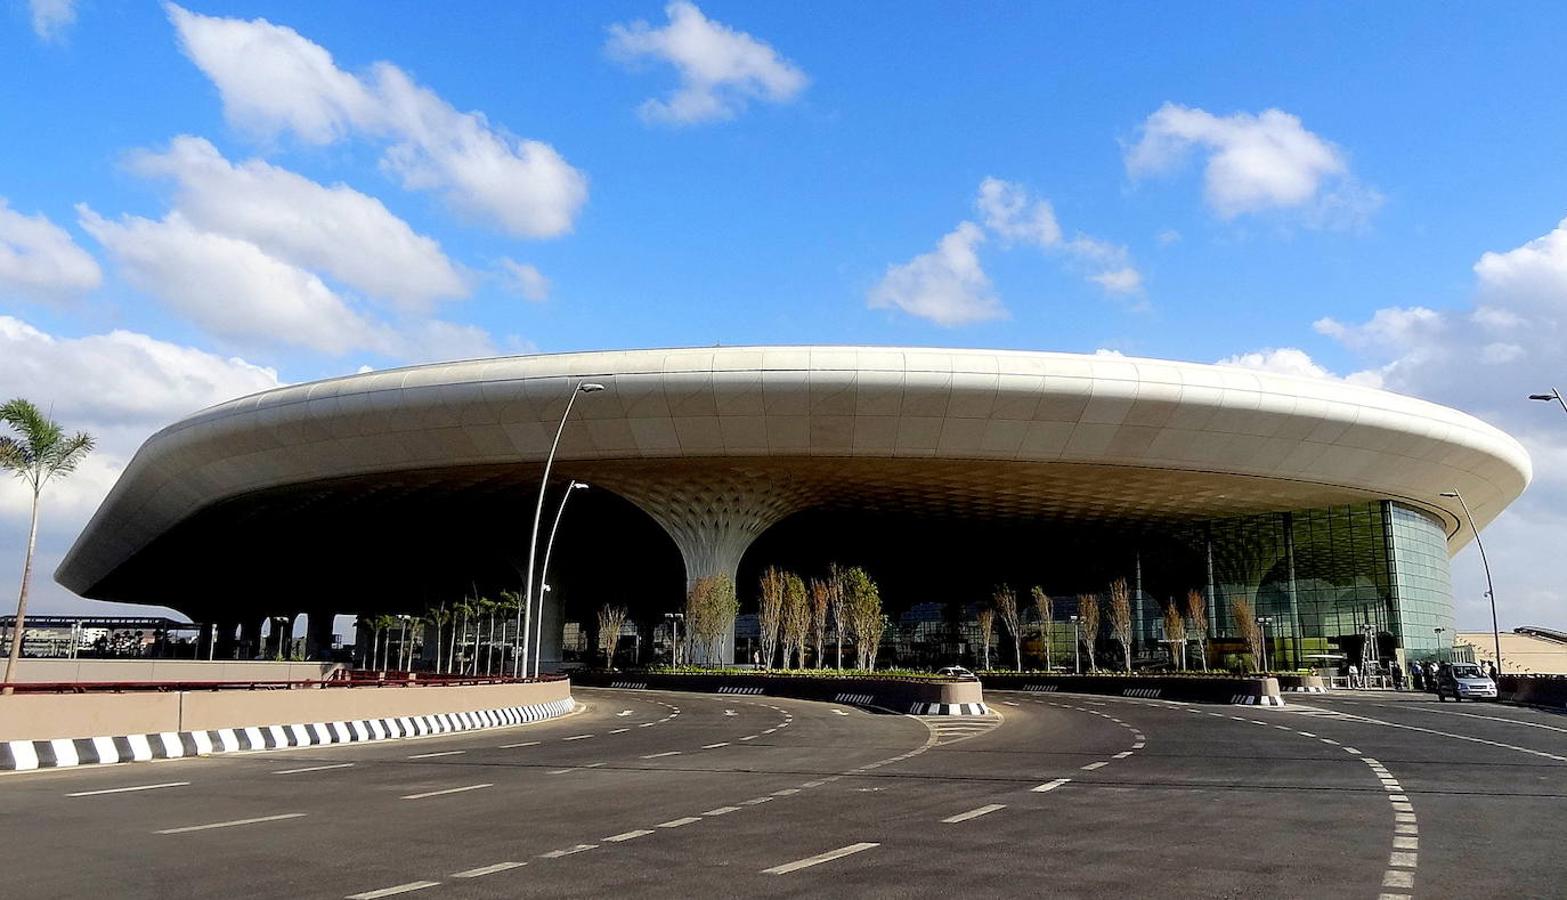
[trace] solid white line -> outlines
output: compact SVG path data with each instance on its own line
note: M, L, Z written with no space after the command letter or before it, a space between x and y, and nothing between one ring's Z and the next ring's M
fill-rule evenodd
M641 756L640 759L652 759L666 757L676 755L680 755L681 751L667 751L665 752L655 753Z
M395 886L356 894L348 895L346 900L377 900L381 898L420 890L438 885L440 882L428 881L418 881Z
M172 787L189 785L189 782L171 782L154 784L133 786L69 793L64 796L71 797L81 797L130 792L135 792Z
M410 800L421 799L436 796L447 795L492 787L493 783L487 783L433 791L402 796L401 799Z
M879 843L869 842L860 842L814 856L762 870L762 874L769 874L780 875L832 861L879 846Z
M1103 761L1083 765L1080 769L1089 771L1098 769L1108 764L1107 762Z
M505 871L527 865L527 862L513 862L507 861L454 873L449 877L458 878L474 878Z
M532 746L537 746L540 742L538 741L528 741L504 745L500 745L499 749L509 749Z
M155 834L172 835L212 829L240 826L305 817L306 813L288 813L270 816L228 821L200 825L179 827L154 831Z
M420 759L441 757L464 754L466 750L452 750L450 751L445 751L416 754L407 756L408 759Z
M1070 782L1071 778L1060 778L1037 786L1031 789L1032 792L1047 792L1060 787Z
M990 804L942 819L943 823L952 824L959 823L983 816L1005 808L1005 804Z
M684 817L657 824L659 828L675 828L701 821L701 817Z
M606 842L622 842L655 833L650 829L637 829L601 839Z
M349 762L343 763L282 770L278 770L272 773L280 775L295 774L337 769L352 767L356 763Z

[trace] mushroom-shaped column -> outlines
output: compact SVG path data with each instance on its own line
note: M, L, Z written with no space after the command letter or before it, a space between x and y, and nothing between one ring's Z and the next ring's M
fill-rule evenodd
M688 591L701 577L724 576L734 581L743 555L757 537L787 516L812 506L820 489L782 473L744 467L712 468L688 473L661 473L647 477L599 479L604 485L637 505L664 528L681 552L686 571ZM734 623L730 622L726 638L720 642L720 658L711 662L733 663Z

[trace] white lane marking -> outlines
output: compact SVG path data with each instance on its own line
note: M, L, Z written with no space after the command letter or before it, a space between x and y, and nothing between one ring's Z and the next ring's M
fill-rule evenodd
M1520 720L1511 719L1506 717L1490 716L1445 710L1429 709L1418 707L1406 707L1402 705L1380 704L1365 704L1390 709L1407 709L1428 714L1452 716L1481 719L1534 728L1567 733L1567 728Z
M1005 804L989 804L945 818L940 821L947 824L955 824L981 817L1005 808Z
M619 728L617 729L613 729L607 733L611 734L618 734L627 732L630 728Z
M422 799L430 797L454 794L492 787L492 783L479 784L445 789L401 796L401 799L410 800Z
M1347 752L1356 755L1361 755L1361 751L1355 748L1346 746L1343 749Z
M1060 778L1037 786L1031 789L1032 792L1048 792L1060 787L1070 782L1071 778Z
M570 848L551 851L540 855L541 858L552 859L557 859L562 857L595 849L598 845L586 844L579 844Z
M287 813L276 815L189 826L158 830L153 833L157 834L168 835L187 833L204 830L242 826L304 817L306 813Z
M1092 771L1107 765L1108 763L1104 761L1099 761L1082 766L1081 769L1087 771Z
M132 792L136 792L180 786L187 786L191 783L183 781L132 786L67 793L66 797L80 797Z
M1395 833L1402 835L1418 835L1418 826L1413 823L1399 823L1395 825Z
M729 742L719 742L711 744L705 745L700 749L714 749L723 747L729 745Z
M1296 731L1299 735L1310 738L1314 738L1317 736L1312 733L1304 731Z
M831 711L836 714L841 716L845 716L850 715L842 709L833 708Z
M634 830L625 832L601 839L606 842L623 842L655 833L650 829L636 829Z
M593 734L582 734L578 735L562 738L562 742L575 741L592 738L596 735Z
M1317 738L1320 742L1331 745L1337 745L1340 743L1335 740L1327 738Z
M765 796L744 801L740 801L742 805L751 806L757 805L768 802L771 802L774 798L770 796Z
M346 900L377 900L381 898L420 890L439 885L439 882L429 881L416 881L381 889L348 895Z
M282 770L278 770L272 773L278 775L296 774L337 769L352 767L356 764L352 762L332 764Z
M1363 716L1345 714L1349 719L1389 727L1431 734L1515 751L1567 763L1567 757L1547 752L1491 740L1400 723L1386 721Z
M1123 759L1132 755L1132 751L1123 751L1113 755L1113 759Z
M633 714L632 710L627 709L617 713L617 717L623 717L628 716Z
M1398 868L1417 868L1418 853L1396 850L1390 853L1389 863L1389 867Z
M752 735L739 738L740 741L750 741L755 739L759 735Z
M659 722L647 722L643 723L640 723L638 727L643 727L641 728L650 727L655 725Z
M644 755L639 758L643 759L654 759L676 755L680 755L681 751L667 751L658 753Z
M511 749L538 745L541 742L534 740L536 741L528 741L504 745L500 745L499 749Z
M725 709L724 713L726 717L737 716L738 714L735 710L731 709Z
M1407 850L1419 850L1418 837L1410 836L1395 835L1393 842L1394 849Z
M773 733L778 729L774 728L763 730L762 734L771 734Z
M738 811L742 808L737 806L724 806L702 813L703 816L719 816Z
M701 817L683 817L662 823L659 823L657 827L662 828L675 828L701 821Z
M568 767L570 768L565 768L548 771L546 774L551 775L560 775L569 773L577 770L577 767Z
M762 874L781 875L829 862L877 847L880 843L868 842L859 842L814 856L762 870Z
M441 757L464 754L466 750L452 750L450 751L444 751L415 754L407 756L408 759L421 759Z
M474 878L509 870L527 865L527 862L517 862L507 861L454 873L449 877L458 878Z
M800 793L800 788L785 788L773 792L771 796L789 796L795 794Z
M1133 750L1143 749L1147 744L1143 741L1139 741L1133 744Z
M802 788L813 788L821 786L827 782L819 780L813 780L802 783Z
M1394 870L1390 870L1384 874L1383 887L1413 888L1413 872Z

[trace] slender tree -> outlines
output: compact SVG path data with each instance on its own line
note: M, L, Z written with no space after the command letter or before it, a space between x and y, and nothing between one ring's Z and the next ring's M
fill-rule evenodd
M726 575L698 577L688 594L686 616L689 639L703 647L708 665L722 661L721 642L727 635L739 610L733 583Z
M1032 597L1039 621L1041 643L1046 671L1050 671L1052 667L1051 658L1052 648L1053 614L1053 599L1039 586L1034 586L1032 590Z
M990 670L989 655L991 642L994 630L996 614L993 608L986 606L980 609L977 614L977 621L981 647L982 659L981 669L986 671Z
M380 658L381 662L380 669L387 668L391 650L391 633L398 620L395 616L388 614L383 614L377 617L378 632L383 635L383 648Z
M1014 643L1016 671L1022 672L1021 643L1021 622L1017 595L1009 586L1001 585L996 588L993 597L998 616Z
M789 653L791 649L796 655L795 669L805 668L806 646L811 624L810 600L804 583L800 576L791 572L786 575L784 605L784 629L786 645L785 666L789 666Z
M1164 608L1164 623L1165 639L1170 645L1172 660L1180 671L1185 669L1186 623L1178 603L1172 599Z
M787 574L776 567L768 567L762 574L760 582L759 613L758 617L763 667L770 670L773 666L783 621L784 602Z
M1096 649L1099 631L1100 617L1100 598L1094 594L1079 594L1078 599L1078 612L1081 637L1086 649L1091 672L1097 672Z
M502 653L501 672L504 676L507 669L507 654L513 650L513 642L507 638L507 631L508 627L516 628L514 624L523 604L523 595L516 591L502 590L500 594L501 599Z
M434 629L434 642L437 653L434 671L439 674L442 670L442 629L451 617L451 612L442 604L427 610L424 619L427 626L426 631L428 635L430 627Z
M878 587L865 570L854 566L843 575L844 603L848 609L859 659L858 667L868 671L874 671L880 640L886 625L882 612L882 607Z
M1261 671L1263 655L1263 636L1261 626L1257 623L1252 602L1248 596L1240 596L1233 601L1231 611L1236 630L1246 645L1252 661L1253 671Z
M17 674L25 626L25 617L38 529L42 491L51 480L68 477L95 446L95 439L83 431L67 437L62 427L29 402L18 397L0 406L0 421L15 434L0 436L0 469L11 473L24 483L31 493L30 519L21 580L5 675L1 680L3 694L12 694L11 684Z
M1206 597L1196 589L1191 589L1186 596L1186 633L1199 643L1199 652L1203 671L1208 672L1208 657L1207 646L1209 625L1207 615Z
M1128 585L1124 578L1118 578L1110 585L1108 615L1112 636L1122 648L1125 668L1126 673L1131 673L1131 658L1133 623Z
M846 613L846 595L845 574L836 562L829 565L829 573L827 583L829 592L828 596L833 618L836 644L836 668L841 671L843 667L843 644L845 631L847 626Z
M830 588L826 581L812 578L808 585L808 592L810 599L810 610L811 624L814 641L815 667L821 669L825 667L825 656L824 651L826 626L830 603Z
M623 606L604 605L598 612L599 644L606 661L606 668L614 670L614 657L623 626L627 618L627 609Z

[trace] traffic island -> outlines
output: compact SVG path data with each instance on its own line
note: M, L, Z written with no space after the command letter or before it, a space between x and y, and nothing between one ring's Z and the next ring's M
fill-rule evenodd
M776 673L578 672L572 676L578 685L637 690L658 690L783 697L879 708L912 715L987 715L990 710L984 705L981 683L974 680L941 679L906 676L847 676Z
M1270 676L1186 675L1150 676L1096 675L1069 675L985 672L980 675L980 681L985 689L1036 692L1067 692L1194 702L1270 706L1283 706L1278 679Z
M22 693L0 697L0 771L105 764L331 744L376 741L511 726L561 716L574 710L569 679L535 682L414 686L345 686L324 681L305 687L247 690L187 690L75 693Z

